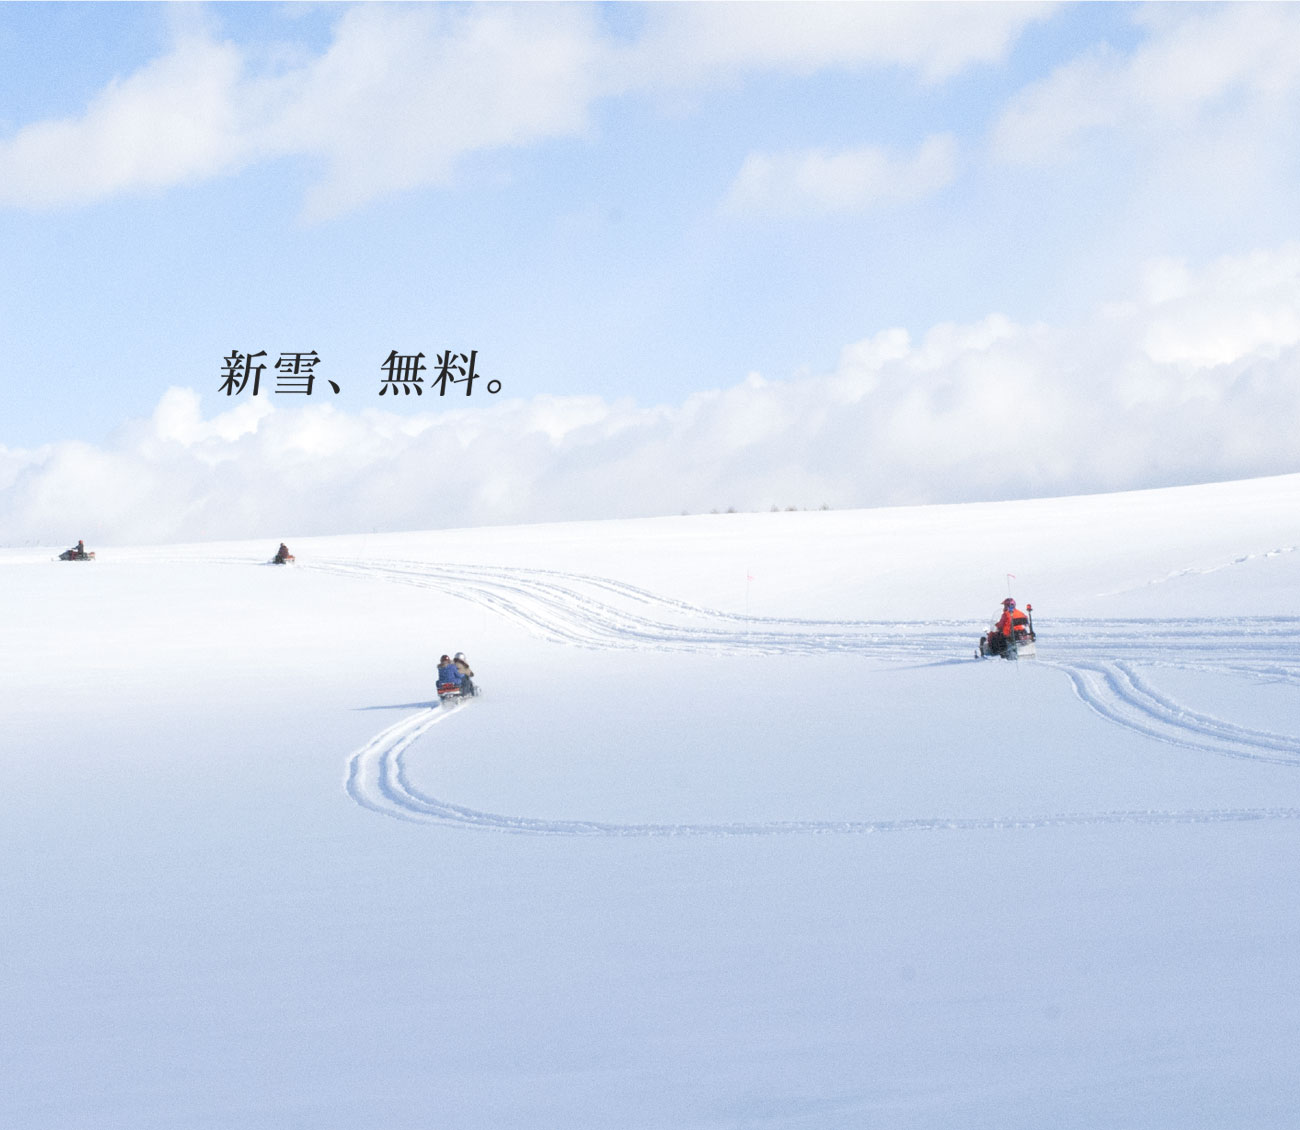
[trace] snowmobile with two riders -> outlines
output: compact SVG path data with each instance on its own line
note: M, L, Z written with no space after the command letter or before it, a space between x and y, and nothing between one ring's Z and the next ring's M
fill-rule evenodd
M473 680L475 674L470 668L463 652L457 652L454 658L444 654L439 661L437 689L440 703L446 706L454 705L463 699L477 696L481 692Z

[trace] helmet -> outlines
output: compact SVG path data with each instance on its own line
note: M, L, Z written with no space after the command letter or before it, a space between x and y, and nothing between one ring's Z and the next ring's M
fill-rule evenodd
M440 659L440 663L446 663L450 661L450 657L444 653Z
M454 659L459 660L464 660L465 656L463 652L457 652L454 657Z
M1007 597L1002 603L1005 608L1014 610L1016 606L1013 598Z

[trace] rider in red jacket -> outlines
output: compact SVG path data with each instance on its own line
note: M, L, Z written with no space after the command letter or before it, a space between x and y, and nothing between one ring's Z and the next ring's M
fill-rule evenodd
M1027 613L1017 608L1013 598L1008 597L1002 603L1003 611L994 628L988 635L988 650L995 654L1003 654L1009 641L1034 638Z

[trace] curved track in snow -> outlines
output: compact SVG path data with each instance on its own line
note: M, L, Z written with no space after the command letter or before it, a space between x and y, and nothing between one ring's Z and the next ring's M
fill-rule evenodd
M356 562L334 559L305 567L340 575L431 588L477 603L552 642L579 647L709 652L810 654L847 653L883 660L941 664L964 661L973 649L971 624L957 621L867 621L761 618L718 612L613 580L546 570L401 561ZM1300 736L1252 728L1196 711L1156 689L1144 672L1163 667L1215 672L1259 682L1300 683L1300 617L1239 620L1231 627L1212 620L1066 620L1051 623L1051 656L1037 662L1064 672L1082 703L1109 722L1155 740L1215 755L1300 766ZM1065 814L1032 819L936 820L729 825L621 825L498 816L456 806L419 792L406 775L404 753L411 744L450 713L436 708L412 716L383 731L351 758L346 788L357 804L404 819L549 834L651 835L861 832L929 828L1033 827L1091 823L1171 823L1296 817L1291 809Z
M349 760L346 789L359 806L405 821L510 833L541 835L639 837L693 836L743 836L793 834L865 834L897 831L992 830L1128 824L1199 824L1300 819L1300 808L1111 811L1096 813L1071 813L1024 817L966 818L924 818L864 821L803 821L708 824L636 824L499 815L453 804L423 792L411 782L404 757L411 744L435 725L468 707L433 707L411 715L380 732Z

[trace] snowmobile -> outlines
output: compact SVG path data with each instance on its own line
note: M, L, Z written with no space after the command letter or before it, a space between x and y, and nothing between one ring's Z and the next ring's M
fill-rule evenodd
M440 703L445 706L451 706L457 704L463 698L468 697L459 683L449 682L437 684L437 691Z
M454 670L459 672L457 680L438 681L437 687L440 703L447 705L453 705L461 699L478 696L481 692L463 652L457 652L453 660L449 655L443 655L439 664L439 675L449 674Z
M994 656L1012 660L1036 658L1036 635L1033 628L1032 615L1032 605L1026 605L1023 618L1016 614L1012 633L1008 636L999 630L996 622L979 640L977 653L980 658ZM1014 614L1015 604L1011 601L1011 609Z
M295 562L295 557L288 550L282 542L279 548L270 563L280 565Z
M468 690L461 683L440 683L436 686L440 702L446 706L452 706L458 704L461 700L479 696L482 692L477 682L473 682Z
M83 543L79 541L78 545L62 552L59 556L59 560L68 561L86 561L95 559L95 553L92 551L86 551Z
M481 689L475 680L463 653L457 652L456 657L457 665L463 663L464 667L460 681L439 681L437 687L440 703L451 706L466 698L475 697L481 694ZM441 664L439 670L440 675L452 665L449 659L446 664Z

